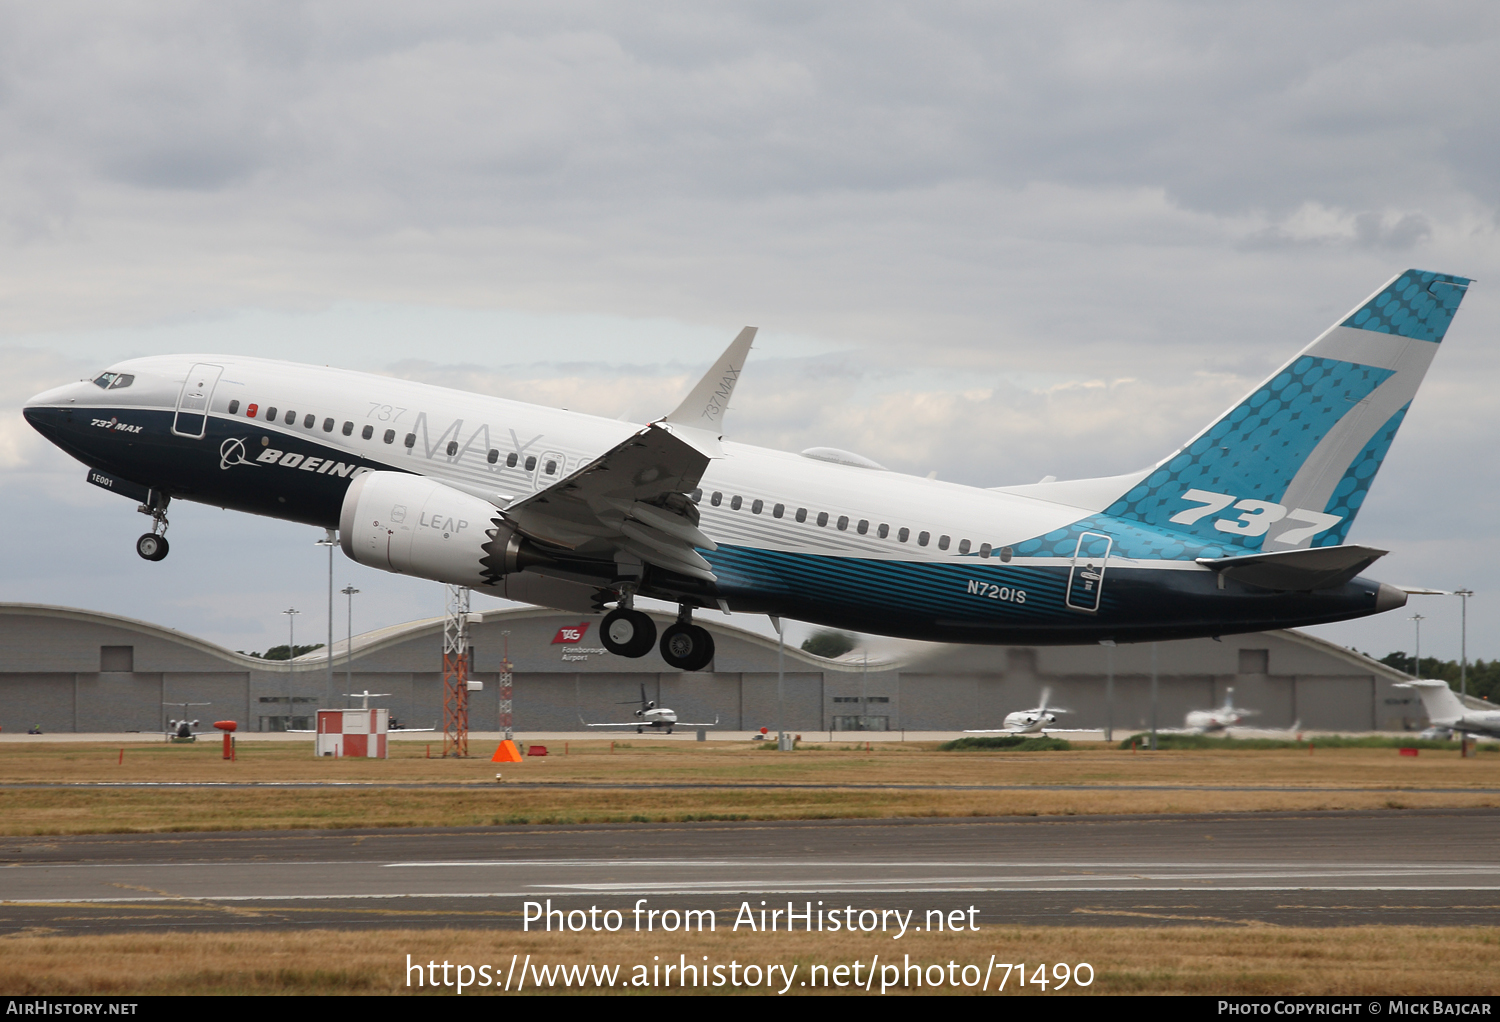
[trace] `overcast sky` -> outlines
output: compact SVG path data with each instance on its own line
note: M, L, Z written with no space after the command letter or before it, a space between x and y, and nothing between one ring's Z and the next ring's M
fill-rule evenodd
M299 606L299 636L324 633L327 565L313 529L190 505L173 505L172 557L148 565L131 546L148 522L125 501L84 484L82 467L34 435L18 413L28 395L134 354L222 350L327 363L642 420L666 413L743 324L762 330L727 423L731 438L793 450L824 444L852 449L900 470L986 486L1123 472L1166 454L1393 274L1412 266L1477 278L1348 540L1391 550L1370 574L1400 584L1472 588L1470 656L1500 656L1496 555L1500 276L1500 7L1477 2L911 4L259 3L0 4L0 469L18 528L0 558L0 596L123 612L248 650L286 641L284 607ZM356 631L441 612L441 588L362 569L337 554L336 581L357 584ZM1316 632L1376 654L1412 647L1411 609ZM1457 599L1425 597L1423 653L1458 655Z

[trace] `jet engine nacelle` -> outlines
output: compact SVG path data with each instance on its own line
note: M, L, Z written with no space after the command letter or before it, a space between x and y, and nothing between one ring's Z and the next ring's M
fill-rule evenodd
M346 492L340 515L341 547L352 560L379 569L468 587L491 587L503 576L519 570L522 538L494 505L427 477L403 473L376 471L355 478Z

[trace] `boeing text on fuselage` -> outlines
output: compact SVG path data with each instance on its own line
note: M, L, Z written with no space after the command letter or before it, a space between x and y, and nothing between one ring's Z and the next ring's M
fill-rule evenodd
M96 377L35 396L24 412L34 427L90 468L89 481L134 498L154 523L137 548L149 560L166 556L167 505L179 498L338 530L345 554L364 564L583 614L612 608L597 630L605 649L632 658L658 650L672 668L698 670L713 661L712 638L691 619L697 608L722 608L919 639L983 643L1125 642L1226 634L1350 619L1402 606L1404 592L1360 576L1383 552L1345 540L1469 283L1462 277L1412 270L1393 278L1180 448L1149 467L1114 477L982 489L898 474L857 455L817 447L800 456L726 441L722 423L756 331L746 327L674 412L643 425L331 368L227 355L156 356L122 362ZM679 620L662 632L633 605L639 595L678 603Z

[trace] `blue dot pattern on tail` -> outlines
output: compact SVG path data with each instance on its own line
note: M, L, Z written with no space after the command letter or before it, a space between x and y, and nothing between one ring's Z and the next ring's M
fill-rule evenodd
M1185 525L1168 521L1174 515L1197 505L1181 498L1189 488L1272 502L1278 502L1295 474L1322 439L1355 405L1394 373L1390 370L1305 355L1245 400L1186 449L1150 475L1106 510L1107 515L1196 535L1203 540L1239 548L1260 549L1262 536L1243 536L1216 530L1213 515Z
M1464 295L1469 279L1450 275L1411 270L1399 277L1392 286L1374 297L1340 325L1434 342L1441 341Z
M1340 516L1341 522L1313 540L1313 546L1336 546L1343 542L1353 518L1361 507L1380 465L1389 449L1409 407L1409 403L1388 419L1351 463L1335 489L1325 509L1328 513Z

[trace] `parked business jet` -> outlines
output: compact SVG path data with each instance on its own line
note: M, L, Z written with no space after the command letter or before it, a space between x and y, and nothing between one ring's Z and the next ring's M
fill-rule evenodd
M646 728L671 734L676 726L688 728L702 728L717 727L718 719L712 723L684 723L678 721L675 711L664 707L659 707L655 701L647 699L644 684L640 685L641 694L639 702L640 708L633 713L637 721L618 723L589 723L585 722L585 726L595 728L627 728L634 727L638 733L643 733ZM635 703L634 699L626 703Z
M1447 682L1439 680L1416 680L1398 684L1392 687L1415 688L1420 697L1433 727L1473 735L1483 735L1500 738L1500 709L1490 710L1478 710L1467 707L1453 691Z
M363 564L569 611L603 611L601 642L614 654L640 658L655 646L655 624L632 604L638 595L676 602L680 619L661 634L660 654L676 670L701 670L713 658L713 641L691 613L714 606L893 636L976 643L1066 644L1184 638L1309 625L1364 616L1404 605L1402 590L1357 576L1385 552L1343 541L1470 281L1462 277L1411 270L1392 279L1179 449L1148 468L1113 477L983 489L899 474L857 456L816 448L801 456L724 441L722 421L756 331L747 327L675 411L644 426L362 373L240 356L190 355L138 358L32 398L23 413L36 430L88 466L87 481L134 499L155 523L136 548L149 561L165 557L168 503L183 499L339 530L344 553Z
M1218 709L1190 711L1186 716L1184 730L1188 733L1203 734L1221 732L1239 724L1248 717L1258 714L1259 711L1234 707L1233 702L1234 690L1232 686L1227 688L1225 703Z
M1005 716L1002 729L983 729L965 730L965 734L1045 734L1050 731L1080 729L1059 729L1051 727L1057 720L1056 714L1073 712L1059 708L1048 708L1051 692L1050 688L1043 688L1037 708L1015 711Z

